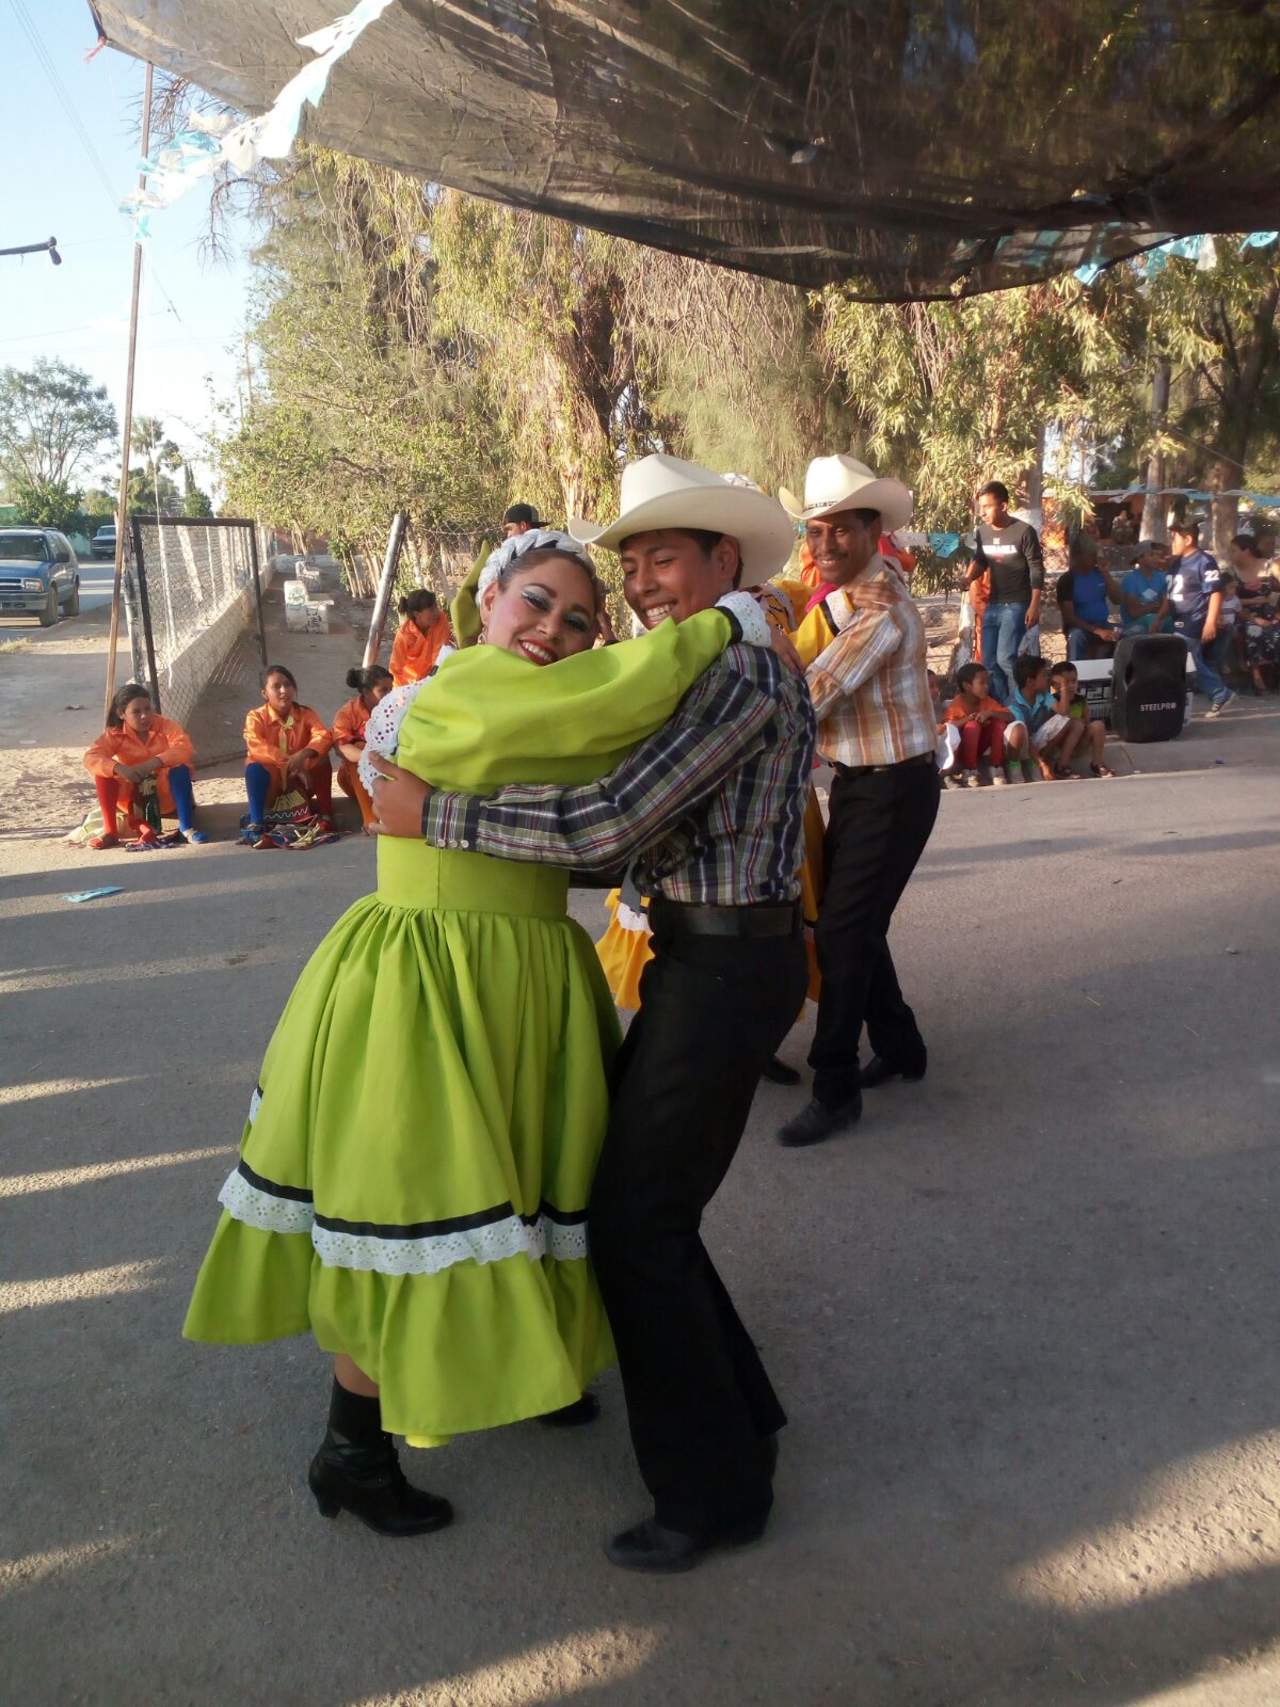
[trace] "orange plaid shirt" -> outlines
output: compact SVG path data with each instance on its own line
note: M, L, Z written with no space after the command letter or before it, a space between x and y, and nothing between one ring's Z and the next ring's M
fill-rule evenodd
M853 767L892 765L936 750L936 719L927 682L925 625L899 573L878 555L852 585L836 589L806 620L806 624L819 617L825 626L826 644L807 666L807 683L819 723L817 751L832 763Z

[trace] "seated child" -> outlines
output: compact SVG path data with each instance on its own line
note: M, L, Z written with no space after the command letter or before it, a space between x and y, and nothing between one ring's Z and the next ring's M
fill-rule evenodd
M1085 734L1085 723L1062 710L1049 690L1049 665L1041 656L1026 654L1016 658L1014 668L1015 685L1008 704L1014 720L1005 733L1005 745L1013 765L1035 763L1045 781L1066 779L1074 776L1068 762Z
M398 608L403 620L394 638L390 660L390 669L395 685L400 686L424 679L432 673L443 647L451 641L449 617L440 608L436 594L428 589L417 589L400 599Z
M927 674L933 717L938 736L936 759L938 770L948 783L954 780L956 759L960 746L960 729L956 724L948 722L942 703L942 681L934 670L928 669Z
M247 833L262 834L268 811L279 795L298 791L308 799L321 822L328 827L332 812L332 773L329 757L333 737L314 710L297 702L297 680L287 668L274 664L261 673L263 704L247 713L244 729L247 762L245 772L249 822Z
M1087 744L1091 757L1089 769L1094 777L1111 778L1115 773L1102 761L1106 735L1105 722L1098 718L1090 718L1086 694L1080 691L1078 671L1069 661L1053 665L1049 675L1050 687L1056 711L1080 723L1084 732L1083 739L1078 740L1073 752L1080 746ZM1069 766L1069 760L1064 756L1063 764Z
M332 728L333 743L340 759L337 780L344 793L356 801L366 834L375 817L372 801L359 776L357 767L365 746L365 733L372 710L393 688L393 679L389 670L375 664L365 668L353 668L346 673L346 684L355 694L336 713Z
M209 838L194 826L194 801L191 770L194 754L190 737L180 725L155 713L148 689L137 683L128 683L114 695L105 731L84 754L84 766L93 775L104 829L88 843L95 851L119 846L118 812L123 811L128 837L141 847L160 846L160 815L177 816L181 838L191 844L203 844Z
M989 672L980 663L970 663L959 669L956 678L958 692L945 713L945 722L960 730L958 785L976 788L980 783L978 764L983 752L990 752L993 785L1003 786L1007 780L1004 771L1005 726L1012 718L1011 710L989 695Z
M1219 577L1222 594L1215 654L1219 670L1225 673L1242 667L1244 657L1242 644L1244 608L1240 593L1239 577L1233 572L1223 569Z

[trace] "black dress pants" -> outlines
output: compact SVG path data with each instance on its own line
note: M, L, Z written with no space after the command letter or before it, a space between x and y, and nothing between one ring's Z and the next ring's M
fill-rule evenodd
M825 887L815 938L822 985L809 1063L814 1070L814 1096L823 1105L838 1106L859 1090L859 1044L865 1023L872 1051L897 1070L923 1070L927 1053L915 1017L902 995L887 938L893 912L928 841L937 815L941 784L932 753L926 763L907 762L882 771L835 775L830 796L830 817L824 849Z
M700 1236L701 1215L724 1179L743 1134L761 1070L793 1024L807 981L801 934L751 939L689 935L678 924L679 908L655 900L651 909L654 956L642 975L642 1005L616 1062L611 1119L590 1203L590 1250L617 1345L633 1446L660 1523L696 1536L768 1510L773 1496L766 1439L785 1424L785 1414Z

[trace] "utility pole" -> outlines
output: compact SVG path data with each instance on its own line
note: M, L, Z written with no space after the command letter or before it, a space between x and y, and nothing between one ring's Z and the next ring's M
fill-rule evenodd
M142 258L142 239L135 233L125 399L122 429L122 456L116 520L115 560L105 694L104 723L109 712L115 690L116 662L122 589L128 494L130 445L131 441ZM149 61L145 69L140 145L143 164L138 181L139 192L146 184L146 160L149 153L152 109L153 67Z

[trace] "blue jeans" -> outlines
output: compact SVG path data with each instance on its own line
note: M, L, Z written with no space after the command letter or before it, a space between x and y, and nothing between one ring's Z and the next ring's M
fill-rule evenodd
M1199 634L1179 628L1177 632L1186 640L1196 674L1196 688L1208 697L1213 704L1218 704L1229 696L1230 691L1216 667L1221 656L1220 636L1206 648Z
M1007 704L1013 685L1013 666L1026 631L1027 604L1019 602L992 602L983 614L982 637L982 661L990 676L993 696Z

